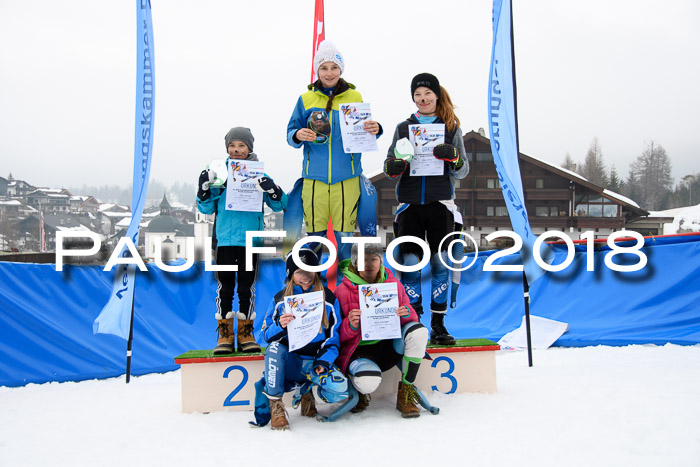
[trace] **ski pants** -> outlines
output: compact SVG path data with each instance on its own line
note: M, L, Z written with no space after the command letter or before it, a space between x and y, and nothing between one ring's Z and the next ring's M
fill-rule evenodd
M264 360L264 393L270 399L279 399L287 392L292 390L308 381L307 375L314 375L312 380L326 391L335 394L343 394L347 398L347 380L338 372L333 374L335 378L316 378L313 372L313 359L309 357L303 357L294 352L290 352L287 346L279 342L270 342L266 349Z
M454 216L444 204L437 201L424 205L411 205L398 215L396 226L396 237L407 236L414 236L427 241L431 255L430 265L431 271L431 296L430 311L436 313L446 314L449 283L449 271L445 265L449 261L446 251L449 241L444 242L440 250L440 242L447 234L452 233L455 226ZM414 309L422 310L421 271L402 272L400 278L405 288ZM400 263L406 266L412 266L418 264L424 255L421 246L406 241L395 251L395 259Z
M352 355L348 370L349 379L360 393L369 394L375 391L381 383L382 373L399 364L402 371L402 381L409 384L414 384L422 360L425 353L429 335L428 329L419 322L406 323L402 328L402 337L397 339L386 339L373 344L359 346Z
M216 250L215 265L238 265L238 271L216 271L215 275L218 285L216 302L217 314L223 318L232 318L231 312L233 308L233 302L236 282L238 286L239 311L236 318L250 320L255 318L255 283L257 279L258 263L257 255L253 254L253 271L246 271L245 254L245 247L239 246L218 246Z

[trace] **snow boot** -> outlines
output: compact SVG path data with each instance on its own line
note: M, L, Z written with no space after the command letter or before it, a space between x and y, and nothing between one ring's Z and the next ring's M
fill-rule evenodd
M401 382L399 382L396 405L396 409L400 411L403 418L414 418L420 416L420 409L416 404L420 402L420 399L417 392L416 387L412 384Z
M228 319L222 319L220 314L217 313L217 324L218 338L217 345L213 352L214 355L228 354L233 352L234 338L232 312L227 313Z
M253 327L255 315L254 312L251 319L245 319L245 315L239 311L237 314L238 321L237 340L237 347L239 351L247 353L257 353L261 352L261 347L257 344L253 335Z
M287 413L282 400L280 399L270 399L269 401L271 416L271 429L276 430L285 430L289 429L289 424L287 418Z
M305 417L316 417L317 413L314 396L311 390L302 396L301 401L301 415Z
M455 345L455 339L447 330L444 325L444 321L445 313L437 313L433 312L431 316L431 323L430 344L437 345Z
M350 410L353 413L358 413L364 411L369 405L370 400L371 402L371 395L369 394L365 394L359 393L359 398L358 402L355 407Z

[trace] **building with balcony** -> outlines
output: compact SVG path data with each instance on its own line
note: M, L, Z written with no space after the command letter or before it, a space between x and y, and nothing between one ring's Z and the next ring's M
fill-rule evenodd
M578 239L585 231L594 231L596 238L604 238L614 231L631 228L630 224L649 215L632 200L591 183L579 175L537 158L520 153L519 160L526 208L533 232L536 236L549 230L565 231L572 239ZM455 202L463 218L464 231L469 234L479 243L479 247L508 247L507 239L499 239L500 244L489 244L485 239L490 233L500 230L512 230L494 162L489 139L476 132L472 131L464 135L464 143L470 165L470 173L463 179L458 181L455 188ZM378 207L377 211L378 233L387 245L393 238L393 225L397 203L394 189L399 178L392 180L380 173L368 174L378 193Z

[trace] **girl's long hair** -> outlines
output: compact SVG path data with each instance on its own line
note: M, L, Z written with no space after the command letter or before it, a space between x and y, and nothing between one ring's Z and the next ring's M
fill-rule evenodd
M324 329L328 329L329 325L329 321L326 310L325 305L325 290L322 282L321 277L318 273L314 273L314 281L312 287L312 291L323 291L323 301L324 311L321 328L319 329L319 333ZM285 287L283 295L286 296L294 295L293 289L294 285L293 276L287 283Z
M331 110L333 102L335 96L343 92L344 92L350 88L349 84L341 77L335 87L332 93L328 96L328 100L326 108L326 112L329 113ZM314 84L315 88L320 90L324 88L319 78Z
M460 127L460 121L454 111L454 106L448 93L444 87L440 86L441 94L441 98L438 99L437 104L436 112L438 116L445 124L448 131L454 131L455 129Z

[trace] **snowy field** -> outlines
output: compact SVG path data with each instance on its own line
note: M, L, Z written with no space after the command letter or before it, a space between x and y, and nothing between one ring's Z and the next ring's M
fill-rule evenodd
M252 412L223 412L208 414L184 414L180 412L180 373L176 372L134 378L127 387L123 378L75 383L54 383L16 388L0 387L0 466L115 466L274 465L282 467L302 465L334 466L345 465L564 466L700 466L700 347L665 346L562 348L534 351L534 368L528 368L525 352L498 352L497 359L499 391L495 394L431 395L431 402L442 409L437 417L424 411L419 419L403 420L395 409L393 396L374 400L366 413L346 415L337 422L328 424L301 418L297 410L290 410L291 431L281 432L247 426Z

